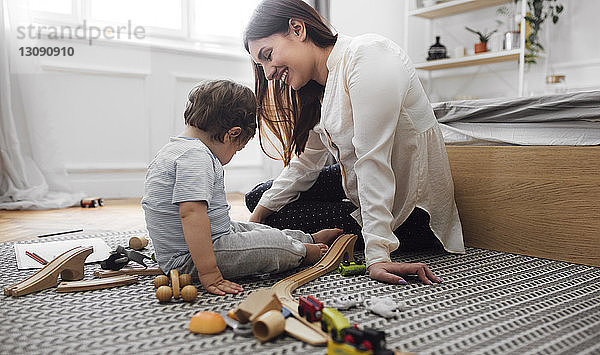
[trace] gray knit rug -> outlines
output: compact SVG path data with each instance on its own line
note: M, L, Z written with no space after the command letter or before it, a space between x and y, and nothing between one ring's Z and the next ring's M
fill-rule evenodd
M394 257L396 261L425 262L445 283L427 286L412 278L406 286L389 285L373 281L366 276L348 278L332 272L299 288L294 296L312 294L325 303L337 294L362 294L365 298L387 295L407 304L396 319L385 319L370 313L363 306L342 312L352 324L385 330L388 348L421 354L600 354L600 268L479 249L468 248L466 256L440 253L405 253ZM312 347L286 335L263 344L254 339L235 335L230 329L214 337L189 333L188 326L192 315L201 310L221 311L233 309L251 290L269 286L298 270L284 274L268 275L240 280L246 291L241 295L216 296L205 293L199 286L199 297L194 303L176 302L161 305L154 296L153 276L141 276L138 284L101 290L71 293L57 293L54 288L20 297L0 296L0 354L27 354L50 353L56 354L93 353L120 354L157 353L194 354L217 353L242 354L259 353L282 354L325 354L326 347ZM34 270L18 271L12 243L1 243L0 248L0 286L4 288L28 277ZM126 233L106 233L94 235L105 239L110 247L125 246L131 235L146 236L145 230ZM85 266L87 280L93 278L93 271L100 268L98 264L89 264ZM41 240L62 240L83 237L63 236ZM150 255L153 249L151 243L143 253Z

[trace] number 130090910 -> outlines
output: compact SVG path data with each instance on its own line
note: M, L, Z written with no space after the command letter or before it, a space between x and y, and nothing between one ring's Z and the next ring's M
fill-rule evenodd
M74 56L74 47L19 47L19 52L21 56Z

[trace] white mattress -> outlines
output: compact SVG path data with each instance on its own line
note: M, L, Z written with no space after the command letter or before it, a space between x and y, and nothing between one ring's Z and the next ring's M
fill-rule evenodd
M472 100L436 103L432 105L447 144L474 145L600 145L600 91L586 92L513 99Z

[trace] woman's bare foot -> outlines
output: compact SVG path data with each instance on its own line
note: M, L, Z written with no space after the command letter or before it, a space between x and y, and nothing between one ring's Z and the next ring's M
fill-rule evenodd
M305 243L306 251L306 256L303 261L301 265L312 265L319 261L322 257L328 250L328 246L322 243L312 244Z
M335 229L324 229L318 232L312 234L315 243L323 243L330 246L335 240L337 237L343 233L343 230L338 228L333 228Z

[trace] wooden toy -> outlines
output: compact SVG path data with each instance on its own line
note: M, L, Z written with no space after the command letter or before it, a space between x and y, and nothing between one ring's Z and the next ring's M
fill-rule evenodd
M145 248L148 244L149 242L147 238L143 237L134 236L129 239L129 247L132 249L137 250L141 250Z
M157 299L161 302L166 302L170 300L172 296L172 289L168 286L164 285L159 287L156 291L156 295Z
M165 275L158 275L154 280L154 285L157 290L160 286L168 286L169 284L169 280L167 276Z
M130 267L125 267L119 270L94 270L94 276L101 278L107 277L111 277L119 275L137 275L144 276L165 275L160 268L152 268Z
M57 292L75 292L80 291L95 290L114 287L132 284L138 282L138 277L131 275L122 275L114 277L95 279L90 280L74 281L64 281L59 284L57 288Z
M242 301L234 311L235 317L242 323L252 322L262 314L270 310L281 310L282 305L272 289L262 288L251 293L246 299Z
M62 280L71 281L79 280L83 279L84 273L84 264L85 260L93 251L93 246L86 247L76 247L63 253L50 262L30 277L18 283L4 289L4 294L8 296L22 296L34 292L57 286L58 282L58 275L60 274Z
M276 310L270 310L259 316L256 320L252 325L252 332L256 338L263 342L267 341L276 337L283 333L285 329L285 319L281 312Z
M184 301L191 302L195 300L198 294L197 288L195 286L191 285L185 285L181 290L181 295Z
M179 274L178 270L174 269L170 271L170 274L171 284L173 292L173 296L175 299L179 299L180 295Z
M285 329L286 333L312 345L326 345L328 340L327 336L322 330L319 324L312 323L301 317L297 312L299 303L290 294L297 288L337 268L341 260L354 261L354 246L357 236L350 234L345 234L338 237L320 261L316 264L298 273L284 279L275 284L272 289L280 302L291 311L293 317L286 318L286 322Z
M181 274L179 277L179 279L180 287L184 287L188 285L191 285L192 281L192 279L191 275L187 274Z
M222 316L214 312L203 311L195 314L190 321L189 328L191 332L201 334L217 334L222 332L227 326Z
M322 316L323 304L317 299L311 295L306 297L300 296L299 299L298 312L300 316L305 317L310 322L320 321Z
M232 319L239 322L239 320L235 315L235 309L231 309L233 310L228 311L227 316Z

